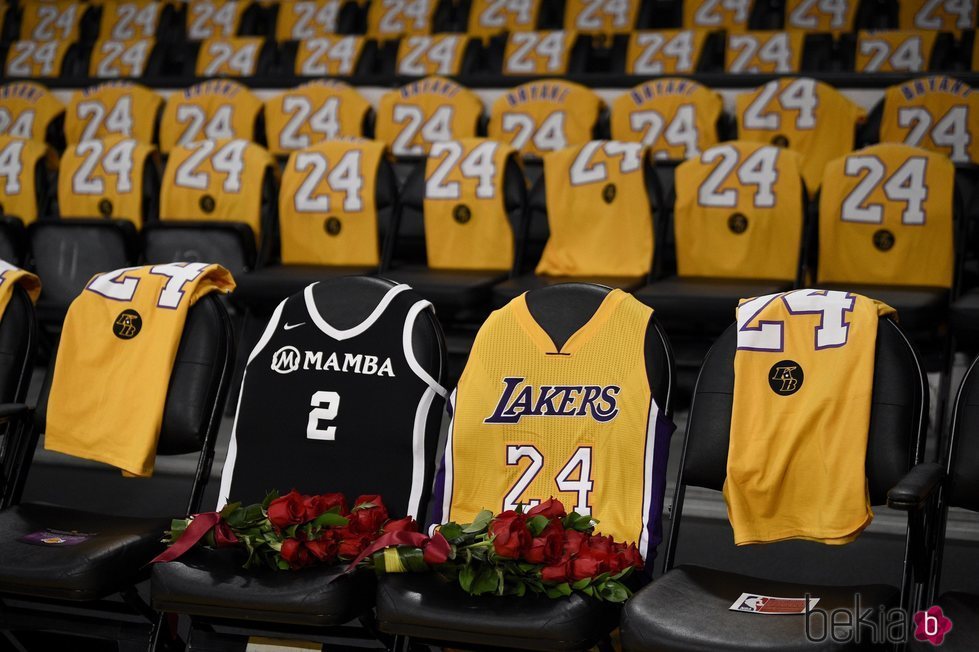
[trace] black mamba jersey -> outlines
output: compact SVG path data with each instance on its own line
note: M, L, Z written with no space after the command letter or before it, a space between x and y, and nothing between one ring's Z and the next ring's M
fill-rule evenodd
M434 470L434 454L445 391L416 361L411 344L414 321L433 307L404 284L391 287L366 320L351 328L337 329L318 311L315 300L330 288L314 284L280 303L247 362L230 447L221 482L219 506L231 501L258 502L272 487L285 492L294 487L304 493L343 492L351 499L362 494L380 494L393 517L418 514L427 501ZM270 451L277 463L269 464Z

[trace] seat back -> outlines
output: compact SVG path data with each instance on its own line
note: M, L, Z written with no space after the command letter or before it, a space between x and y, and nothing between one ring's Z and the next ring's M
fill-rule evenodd
M163 98L153 91L143 86L127 82L110 81L75 92L67 108L65 123L65 134L67 142L73 144L88 140L109 138L114 136L130 138L145 144L154 144L159 116L164 104Z
M979 466L979 451L976 447L976 438L979 433L979 359L973 361L963 378L954 403L948 449L943 453L949 477L946 494L948 505L979 512L979 476L976 471Z
M755 142L735 141L720 144L677 166L674 181L673 229L678 276L688 277L775 279L795 282L800 274L807 199L802 176L802 158L793 151Z
M406 263L424 264L433 269L461 269L510 271L514 269L517 241L523 234L527 204L526 184L514 151L508 146L483 138L434 144L427 161L417 166L401 190L402 210L393 256L393 264Z
M172 94L168 99L161 118L159 142L161 152L167 154L178 145L185 145L198 140L223 140L242 139L255 142L262 112L263 104L247 87L233 80L212 80L196 84L182 91ZM207 6L209 2L194 6Z
M0 321L0 399L4 404L22 403L26 400L31 378L37 346L37 328L33 303L27 291L18 284L14 286L12 294ZM18 466L23 452L17 433L11 426L4 425L0 434L0 504L6 506L13 497L21 483Z
M488 137L508 144L522 155L538 159L546 153L585 143L597 137L596 131L604 106L603 102L594 91L578 84L560 80L528 82L503 93L492 105L488 127Z
M819 201L818 256L816 278L819 283L859 283L908 286L951 287L953 283L954 261L955 170L953 164L943 155L906 145L882 144L862 149L833 161L827 166Z
M266 140L270 152L276 156L286 156L293 151L307 148L324 140L342 137L364 137L369 114L373 111L369 102L354 88L344 83L331 80L315 80L279 94L265 101ZM293 5L280 5L282 11Z
M281 302L249 358L244 376L228 460L223 471L219 502L261 500L269 489L296 489L304 493L343 492L351 500L362 494L380 494L393 516L424 515L434 469L434 456L444 397L445 349L441 330L430 305L409 288L380 278L352 276L321 281ZM282 452L272 461L268 454L271 446ZM330 375L329 391L324 391L323 374ZM266 408L271 401L283 409L273 412ZM377 409L383 395L384 409Z

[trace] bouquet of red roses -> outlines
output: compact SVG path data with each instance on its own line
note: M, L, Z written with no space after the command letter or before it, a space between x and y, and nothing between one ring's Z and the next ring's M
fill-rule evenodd
M561 502L552 498L524 512L521 508L495 515L488 510L481 511L470 524L445 523L430 537L406 530L382 535L356 558L350 567L363 566L372 568L379 573L436 571L452 580L457 580L462 589L473 595L514 595L539 594L554 598L569 596L574 590L608 602L624 602L632 593L623 581L632 573L643 568L643 560L635 544L625 544L593 532L597 521L590 516L566 511Z
M197 514L185 519L174 519L163 540L171 546L153 561L173 561L197 545L212 548L237 548L247 553L244 568L263 566L275 569L298 569L320 564L324 565L354 559L382 534L404 530L417 531L417 525L411 517L391 521L380 496L364 495L355 500L352 508L348 510L346 498L341 494L303 495L294 490L284 496L270 492L261 504L243 506L239 503L229 503L221 511Z

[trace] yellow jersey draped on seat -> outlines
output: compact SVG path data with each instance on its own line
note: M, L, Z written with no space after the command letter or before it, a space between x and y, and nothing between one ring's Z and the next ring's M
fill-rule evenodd
M343 0L301 0L293 2L279 2L277 11L275 37L277 41L303 40L333 35L337 33L339 15L344 4Z
M504 47L501 74L509 76L567 75L572 47L578 38L576 32L561 30L547 30L545 31L515 32L508 35Z
M836 34L853 30L857 6L860 0L834 0L830 2L816 2L812 0L787 0L785 4L784 23L786 29L813 32L828 32Z
M225 141L202 140L174 148L168 158L161 185L160 220L182 220L240 222L248 225L259 242L262 237L262 211L266 172L274 170L274 159L263 147L247 141L238 139Z
M375 137L389 146L394 156L424 156L433 142L475 137L483 106L481 100L469 90L450 80L436 76L418 80L384 94L381 98L377 112Z
M764 142L791 149L802 155L803 174L808 190L813 194L818 188L827 162L854 150L856 128L867 116L864 110L828 84L807 78L784 78L769 82L748 93L740 94L735 98L739 140Z
M804 39L804 34L797 31L746 31L746 32L728 32L725 53L725 73L793 73L800 71Z
M380 262L380 243L376 199L376 183L379 168L386 156L386 148L381 142L358 139L325 140L291 154L283 172L279 196L279 225L282 263L293 264L376 267Z
M157 119L164 101L158 94L143 86L127 82L106 82L74 93L66 111L65 134L68 143L73 143L112 136L124 136L148 144L154 141Z
M466 367L451 398L451 420L433 497L433 522L469 522L481 510L501 511L532 507L554 496L568 509L600 520L596 530L622 541L635 542L649 561L661 537L661 512L671 425L650 393L644 349L652 310L622 290L612 290L587 322L558 349L535 319L523 294L490 315L477 334Z
M357 69L366 41L364 36L347 35L343 36L325 36L302 40L298 44L295 57L293 71L296 76L307 77L352 76Z
M59 0L52 2L29 2L21 3L23 7L20 28L20 39L34 41L41 43L68 42L78 41L80 35L79 28L82 17L90 8L89 4L72 0Z
M254 139L257 119L264 105L246 86L231 80L212 80L199 83L170 95L165 106L160 127L160 149L165 154L178 145L184 145L193 141L207 139L211 140Z
M399 41L396 57L396 73L399 75L419 77L429 75L458 75L462 66L463 56L469 43L468 36L456 34L439 34L437 35L416 35L403 37Z
M144 196L144 169L150 165L158 165L158 155L155 147L130 138L113 136L102 139L84 141L68 146L61 158L58 182L58 198L59 210L62 218L87 218L100 217L129 220L139 229L146 218Z
M43 163L45 173L53 172L58 166L58 158L55 152L44 143L6 136L0 136L0 215L17 217L26 225L37 220L43 207L39 203L37 180L37 170L39 163Z
M58 116L64 113L65 109L64 105L42 85L32 82L11 82L0 86L0 135L4 135L42 142L46 141L49 128Z
M862 73L892 72L913 73L928 71L937 36L937 32L919 31L868 31L862 30L858 32L853 72Z
M613 103L611 109L611 135L614 140L637 141L649 149L654 159L675 160L694 157L718 142L717 125L723 111L723 101L718 93L696 82L679 78L665 78L643 83L621 94Z
M368 8L367 23L367 35L380 40L395 39L406 35L429 34L433 29L433 21L438 0L382 0L378 2L371 2Z
M116 41L127 42L143 39L153 39L156 35L162 13L166 3L153 0L103 0L100 4L102 10L100 22L99 34L102 39Z
M200 43L195 66L195 72L198 77L250 77L257 74L259 61L265 41L263 37L246 36L248 37L218 38L206 39Z
M516 2L510 2L498 0L472 0L468 16L468 28L467 33L475 37L485 38L504 32L530 31L536 28L541 8L541 0L520 0Z
M561 276L641 277L647 275L652 263L654 247L653 217L645 181L647 154L639 143L599 140L547 154L544 158L544 173L548 224L550 233L535 272L540 275Z
M901 2L898 6L898 24L900 29L922 31L926 30L958 32L964 30L973 29L976 25L976 0L930 0L919 2Z
M682 0L683 10L682 27L686 28L737 31L742 31L747 29L749 19L755 0Z
M187 40L204 40L217 37L231 38L237 35L241 26L241 19L249 3L244 0L195 0L186 4L186 21L185 30Z
M737 313L737 350L734 357L734 385L726 479L723 490L737 546L801 538L837 546L853 541L872 520L865 466L873 389L878 318L893 316L894 310L881 302L847 292L805 289L741 300Z
M188 309L210 292L229 293L236 285L229 272L220 266L204 263L173 263L160 265L121 269L94 276L68 309L55 363L46 419L45 449L113 465L133 476L152 476L168 388Z
M4 260L0 260L0 318L1 320L13 295L14 288L20 286L27 294L32 303L36 303L42 289L41 281L37 276L13 265Z
M100 39L93 45L89 61L89 75L94 78L101 79L113 79L123 77L130 77L137 78L143 75L156 42L155 38L145 38L124 41Z
M624 73L638 75L690 74L695 72L706 42L708 34L707 30L641 30L630 33L626 54Z
M67 54L75 43L70 41L48 41L20 40L9 45L4 72L7 77L34 78L52 78L61 76Z
M265 105L265 117L266 137L270 152L276 155L286 155L293 151L306 148L321 141L343 137L362 137L366 118L371 109L370 103L354 88L342 82L330 80L316 80L301 85L266 100Z
M797 276L805 216L803 207L805 194L802 178L802 158L795 152L756 142L733 141L722 143L705 151L699 158L689 159L677 167L675 175L676 198L674 209L674 228L678 275L682 277L703 277L795 280Z
M602 101L594 91L578 84L561 80L548 80L525 83L501 94L493 103L488 128L488 138L507 143L523 155L536 157L574 145L582 144L592 139L594 130L604 105Z
M953 220L954 166L946 156L922 149L899 144L881 144L862 149L830 162L826 168L819 207L819 233L818 282L944 287L952 287L954 265Z
M505 180L507 164L516 153L509 145L486 139L464 139L433 144L426 164L425 181L425 196L423 204L424 228L428 267L435 269L463 269L509 271L514 265L514 233L507 213Z
M879 142L895 142L919 147L944 154L956 163L979 163L979 95L967 84L947 76L937 75L912 80L886 89L883 101L879 134Z
M567 0L564 13L564 30L582 33L613 34L628 33L634 30L636 23L640 5L640 0L616 0L611 2L606 0Z

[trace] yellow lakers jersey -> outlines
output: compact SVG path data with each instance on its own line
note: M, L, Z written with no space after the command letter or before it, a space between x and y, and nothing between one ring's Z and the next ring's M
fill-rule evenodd
M38 164L43 161L45 171L50 172L57 168L57 155L45 143L6 136L0 136L0 215L19 217L25 225L33 222L38 218L41 207L38 203L37 170Z
M94 276L68 309L58 351L48 403L45 449L113 465L132 475L144 477L152 475L170 377L189 308L204 296L214 291L228 293L236 286L229 272L220 266L203 263L174 263L122 269Z
M611 34L630 32L634 29L640 4L639 0L617 0L613 1L601 0L567 0L564 15L564 30L573 32Z
M469 41L466 36L455 34L441 34L432 36L424 35L407 36L399 40L396 63L397 74L406 76L447 75L455 75L459 73L464 52Z
M936 37L936 32L920 31L874 31L858 31L854 68L855 72L871 73L876 72L922 72L928 69Z
M151 39L155 38L161 15L165 3L152 0L102 0L101 5L102 10L99 33L102 39L118 41L133 41L139 39Z
M525 293L490 315L477 334L468 362L452 398L452 418L435 491L436 522L470 522L482 508L497 512L532 507L554 496L569 510L598 519L597 531L621 541L635 542L650 560L661 535L659 525L667 450L671 428L651 396L643 350L652 310L619 289L609 293L591 318L558 349L529 311Z
M93 78L108 79L123 77L139 77L143 75L148 60L155 46L155 38L146 38L127 41L107 40L99 40L94 44L89 62L89 73Z
M305 77L330 76L349 76L355 73L365 42L365 38L361 36L349 36L341 36L319 37L300 41L297 48L294 65L294 71L296 75Z
M11 82L0 86L0 135L45 142L48 130L54 120L65 111L64 105L42 85L32 82Z
M507 0L473 0L470 6L468 18L468 34L483 38L504 32L530 31L536 28L541 6L541 0L519 0L515 2Z
M509 34L505 43L502 74L512 76L543 75L562 75L567 73L571 49L577 37L576 32L557 30L549 31L517 32Z
M872 521L865 466L874 376L874 356L878 319L894 313L890 307L866 297L845 292L806 289L742 300L737 311L737 349L734 359L734 393L724 494L737 545L773 542L788 539L806 539L833 545L849 543Z
M879 135L880 142L899 142L945 154L956 163L979 162L979 95L967 84L945 76L931 76L913 80L888 88L884 96Z
M343 3L339 0L301 0L293 2L278 2L278 10L275 35L277 41L302 40L332 35L337 32L339 14Z
M142 226L144 218L143 183L145 166L159 164L154 146L128 138L112 136L97 140L87 140L67 147L61 159L58 180L58 199L61 218L82 218L103 217L129 220L138 228Z
M265 102L265 121L267 140L271 154L283 155L295 150L306 148L323 140L341 137L362 137L366 117L371 108L370 103L354 88L344 83L330 80L316 80L302 85L271 98Z
M796 31L750 31L727 34L727 46L725 52L725 71L732 73L792 73L800 69L804 37L803 33Z
M186 37L191 40L204 40L212 38L230 38L236 36L240 27L241 18L247 6L247 2L240 0L195 0L187 3L186 20Z
M41 283L39 277L0 259L0 317L1 319L13 295L14 288L18 286L22 287L28 295L32 303L36 303L41 291Z
M687 74L695 72L699 60L708 34L706 30L657 30L655 31L638 31L630 34L626 55L625 73L638 75Z
M899 3L899 27L903 30L959 31L966 29L972 29L976 23L976 0L926 0L918 3L908 2Z
M367 32L369 36L382 40L397 38L404 35L421 34L427 34L432 31L434 14L437 4L437 0L383 0L379 2L371 2L368 9L367 24Z
M438 76L423 78L382 95L377 113L375 137L388 145L395 156L420 156L426 154L433 142L475 137L478 123L483 111L482 102L474 93L450 80Z
M829 85L809 78L785 78L769 82L749 93L739 94L735 99L740 139L764 142L794 150L802 155L803 174L809 191L813 192L819 187L825 166L829 161L854 150L856 126L865 118L865 111Z
M65 57L73 42L69 41L46 41L20 40L12 43L8 48L5 69L5 75L9 77L58 77L61 73Z
M177 145L184 145L200 139L219 140L244 139L253 140L256 122L263 104L246 86L231 80L212 80L197 84L174 94L168 98L161 121L159 142L161 151L166 154Z
M611 135L616 140L641 142L656 159L681 159L693 157L718 142L717 123L723 111L723 101L718 93L693 81L679 78L664 78L643 83L622 94L614 101L611 111Z
M699 158L689 159L676 168L675 183L674 229L678 272L679 276L796 280L804 222L803 206L802 159L797 153L757 142L730 141L708 149Z
M262 236L261 216L265 173L274 168L274 160L265 149L253 143L241 139L226 141L199 141L176 147L170 152L162 180L160 214L160 220L195 220L241 222L249 225L257 240Z
M900 144L881 144L863 149L830 162L826 168L819 212L819 250L818 281L823 282L853 282L873 284L951 287L953 275L953 200L954 166L944 155Z
M279 196L279 215L282 261L286 264L377 266L380 261L375 181L386 149L382 143L363 139L323 140L305 149L292 153L283 173Z
M235 38L215 38L204 40L200 45L196 62L195 70L198 77L210 77L214 76L229 77L246 77L255 75L259 58L265 39L261 37L237 37Z
M590 89L574 83L561 80L528 82L503 93L493 102L488 128L488 135L492 139L507 143L522 154L539 157L548 152L557 151L571 145L581 144L590 140L603 106L601 99Z
M127 82L107 82L74 93L66 111L65 134L68 144L115 135L129 137L145 143L153 143L157 117L163 104L162 97L144 86Z
M791 30L796 30L837 33L845 31L852 31L858 0L835 0L831 2L818 2L814 0L787 0L785 7L785 28Z
M695 28L724 29L730 31L746 30L753 5L755 0L700 0L700 1L683 1L683 20L682 27L687 28Z
M463 269L508 271L513 267L514 237L505 202L505 172L508 160L516 154L508 145L485 139L464 139L433 144L426 164L424 213L424 229L428 266L434 269Z
M20 34L21 39L43 43L60 41L67 42L77 41L79 37L79 25L82 17L88 9L88 4L67 0L60 0L52 2L27 2L22 5L23 9Z
M645 184L646 153L640 144L615 141L591 141L585 144L547 154L544 158L544 170L549 237L536 270L538 275L640 277L649 273L654 250L653 219Z

